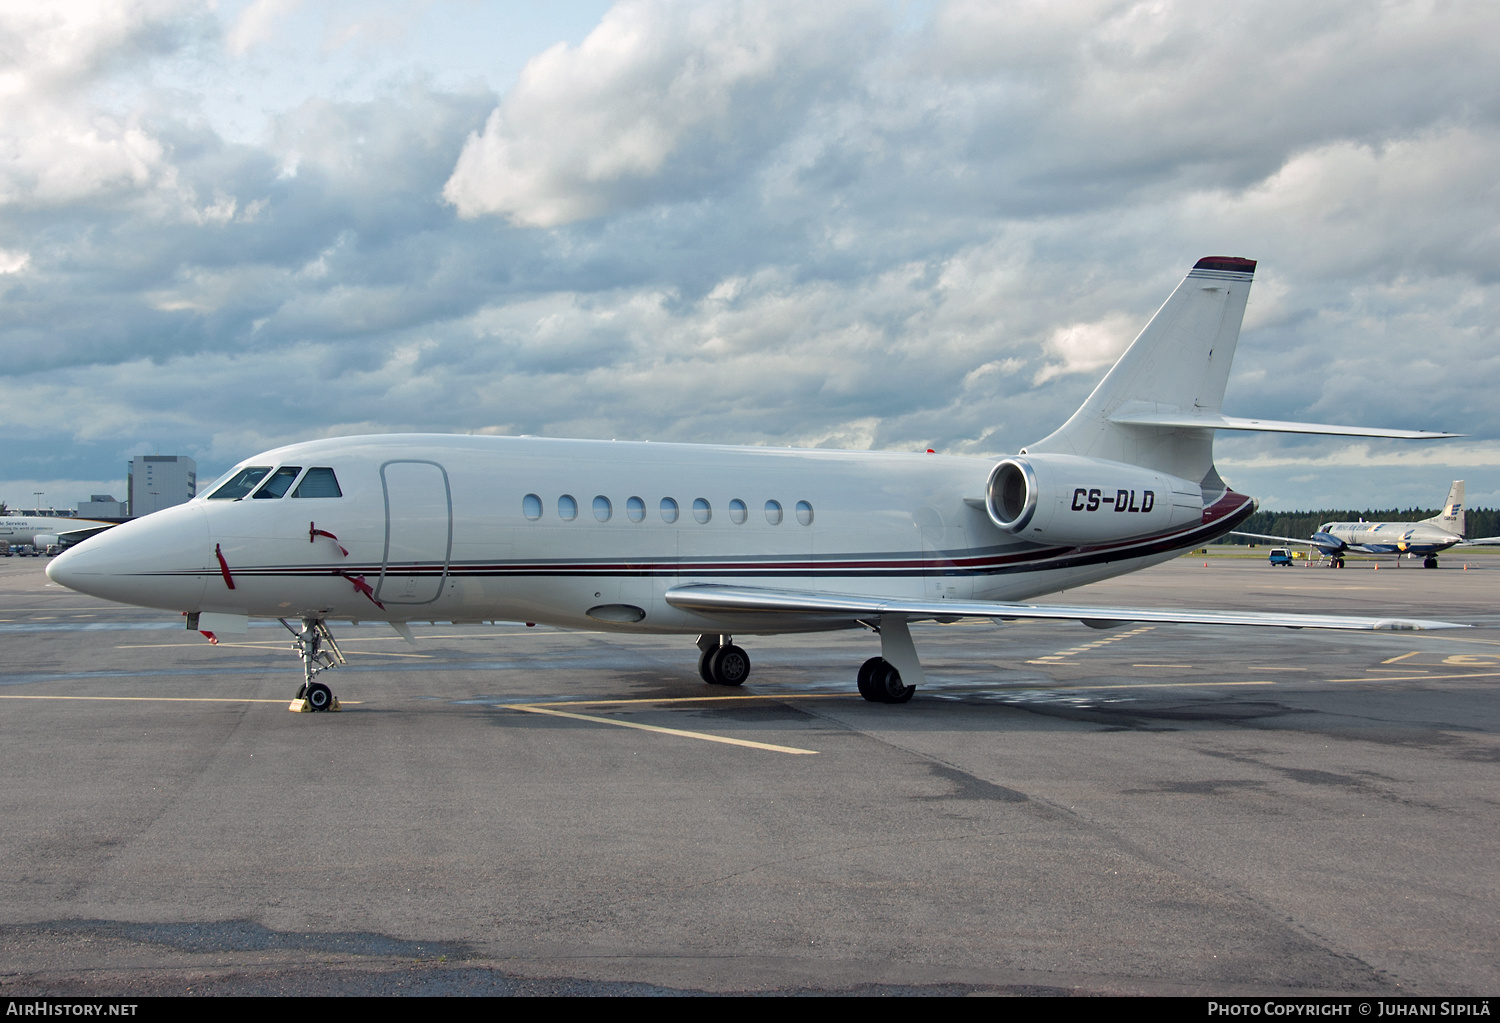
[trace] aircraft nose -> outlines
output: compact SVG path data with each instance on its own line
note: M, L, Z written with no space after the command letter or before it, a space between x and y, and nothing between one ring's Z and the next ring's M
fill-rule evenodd
M190 504L167 509L103 532L62 553L48 564L46 574L53 582L82 593L127 604L173 610L195 610L201 600L207 571L208 529L205 515L199 506Z

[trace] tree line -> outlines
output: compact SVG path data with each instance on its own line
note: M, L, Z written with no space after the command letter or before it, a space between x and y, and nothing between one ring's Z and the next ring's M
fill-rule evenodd
M1302 511L1258 511L1237 528L1242 531L1294 538L1310 538L1323 523L1362 520L1368 521L1415 522L1438 515L1441 509L1387 509ZM1472 508L1465 511L1465 532L1468 537L1487 537L1500 535L1500 509ZM1233 535L1223 537L1219 542L1233 544L1267 543Z

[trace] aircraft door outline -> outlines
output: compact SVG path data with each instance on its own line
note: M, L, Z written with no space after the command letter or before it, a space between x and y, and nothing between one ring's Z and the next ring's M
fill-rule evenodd
M392 459L381 464L380 468L385 514L385 539L380 578L375 588L375 598L385 604L418 605L434 603L442 596L449 575L453 542L453 507L450 478L444 466L437 462L425 459ZM429 466L437 470L437 476L403 477L398 469L396 474L397 514L409 510L421 510L421 484L435 483L441 478L443 500L441 506L446 525L441 553L442 569L433 586L431 577L415 572L391 571L391 558L394 535L398 546L435 556L439 551L426 527L437 522L412 521L392 515L392 466ZM428 500L428 510L437 511L437 502Z

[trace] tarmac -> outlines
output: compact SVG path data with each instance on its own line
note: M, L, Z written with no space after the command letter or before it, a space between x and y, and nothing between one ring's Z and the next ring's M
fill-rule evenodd
M1098 632L1076 623L913 625L930 682L907 705L869 705L854 693L854 670L879 647L868 632L741 638L755 669L739 691L703 685L691 637L659 638L523 627L417 627L415 648L385 627L334 628L350 663L325 675L345 707L339 714L287 713L300 673L284 630L273 622L213 647L174 615L97 602L47 582L42 558L0 562L0 994L673 994L686 993L1468 995L1500 991L1500 607L1500 558L1448 553L1440 570L1352 561L1344 571L1195 556L1055 597L1078 602L1431 617L1473 624L1472 630L1392 633L1133 625Z

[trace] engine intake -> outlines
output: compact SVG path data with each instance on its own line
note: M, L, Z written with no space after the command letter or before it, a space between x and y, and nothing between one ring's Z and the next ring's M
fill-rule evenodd
M1137 466L1084 456L1042 454L1006 458L993 467L986 485L985 506L992 523L1004 532L1035 542L1054 544L1089 545L1149 535L1200 522L1203 510L1201 486L1193 482Z

